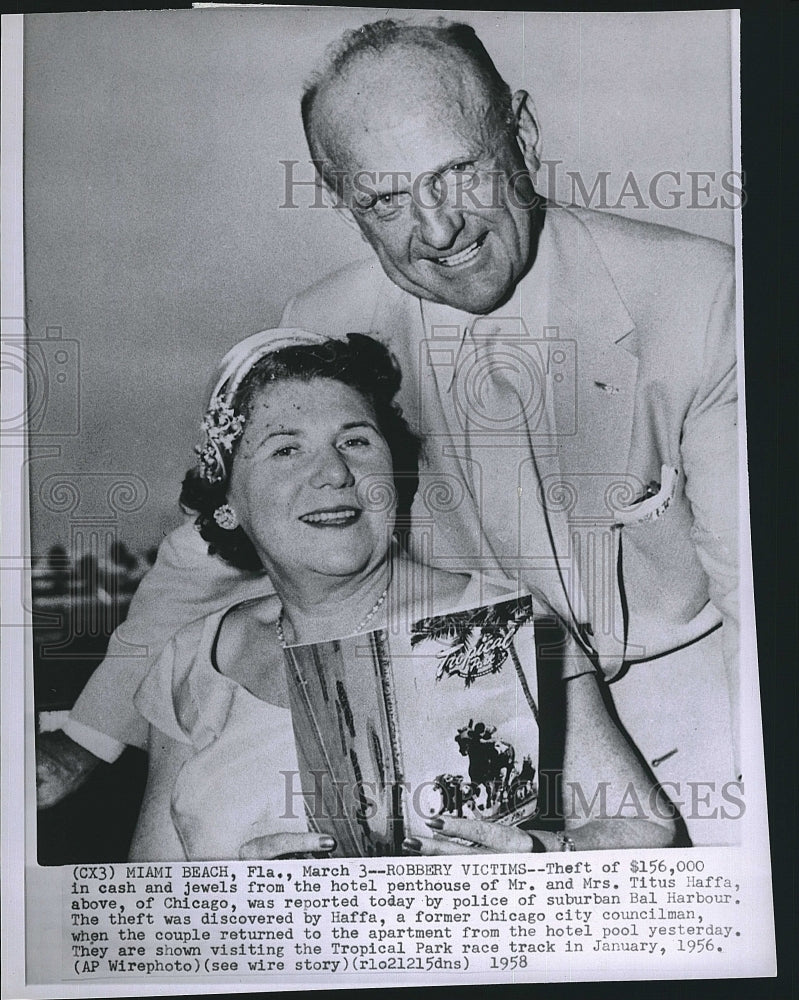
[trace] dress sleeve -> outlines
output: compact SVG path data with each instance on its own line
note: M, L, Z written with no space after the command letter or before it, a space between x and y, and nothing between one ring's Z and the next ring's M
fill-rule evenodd
M156 563L143 579L132 601L127 618L112 635L105 658L90 678L63 727L68 736L106 761L115 761L126 745L146 746L148 725L134 704L134 695L149 670L171 638L184 626L231 602L231 597L240 593L243 600L270 585L264 574L244 573L209 555L206 544L190 522L171 532L161 545Z

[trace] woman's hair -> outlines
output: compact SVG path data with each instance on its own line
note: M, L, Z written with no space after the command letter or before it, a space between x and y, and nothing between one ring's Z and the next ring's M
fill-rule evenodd
M401 541L409 528L411 506L418 487L418 474L421 440L410 428L395 400L402 378L398 365L386 348L372 337L363 334L349 333L346 340L331 339L317 344L286 347L262 357L243 378L232 402L232 409L246 422L256 398L265 387L279 380L295 380L305 382L319 378L335 380L357 391L372 407L379 430L387 442L391 454L397 502L395 530ZM200 466L189 470L183 482L180 501L183 508L197 513L196 524L201 535L209 544L209 553L218 555L231 565L243 570L255 570L264 568L255 548L241 527L230 530L220 527L213 518L214 511L225 503L237 440L225 464L225 476L214 484L204 477Z

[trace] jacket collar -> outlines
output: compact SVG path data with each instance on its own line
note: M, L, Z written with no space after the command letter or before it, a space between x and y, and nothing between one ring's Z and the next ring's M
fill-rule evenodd
M632 336L635 326L587 225L579 217L578 210L550 203L547 208L543 238L549 238L553 249L552 294L557 305L558 316L568 320L571 327L562 334L580 337L581 354L592 344L618 344L633 354L637 353L636 338Z

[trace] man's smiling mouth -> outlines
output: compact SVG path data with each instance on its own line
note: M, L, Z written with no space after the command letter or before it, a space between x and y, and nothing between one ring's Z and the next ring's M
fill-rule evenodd
M299 519L305 523L320 527L342 527L351 525L361 516L361 510L350 507L341 507L315 511L301 515Z
M436 258L437 262L446 267L455 267L471 261L476 257L487 237L487 232L462 250L457 253L447 256Z

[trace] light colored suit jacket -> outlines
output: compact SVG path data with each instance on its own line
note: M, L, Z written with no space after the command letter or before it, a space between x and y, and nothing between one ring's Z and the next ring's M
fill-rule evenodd
M485 529L486 522L524 524L524 505L540 504L550 524L561 564L580 576L584 612L611 677L625 661L651 658L693 642L724 621L724 639L733 680L738 617L737 574L738 445L733 251L722 243L597 212L550 205L543 228L550 258L548 330L564 348L564 383L554 389L554 427L532 444L549 460L538 468L540 487L535 501L518 488L509 451L504 501L495 487L472 511ZM332 274L288 304L283 323L340 336L347 331L370 332L392 348L403 370L402 407L411 424L435 443L427 458L446 484L459 443L450 418L445 429L431 397L448 393L425 353L442 342L425 327L419 300L389 282L375 258ZM477 550L475 521L463 502L456 510L436 511L437 521L452 533L472 532L471 553ZM535 365L552 357L552 348L540 331L528 331L531 340L520 342ZM521 550L540 552L541 539L520 537ZM546 589L546 576L532 572L527 578ZM485 504L503 504L500 517Z

